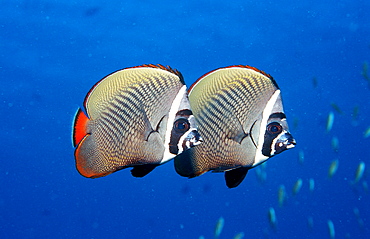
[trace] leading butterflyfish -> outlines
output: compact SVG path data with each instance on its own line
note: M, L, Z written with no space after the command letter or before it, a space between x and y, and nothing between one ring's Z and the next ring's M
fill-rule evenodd
M295 146L296 142L289 131L283 108L280 89L274 79L269 75L253 67L238 65L214 70L202 76L189 88L189 98L193 113L197 121L198 130L203 140L201 144L183 152L175 157L175 169L180 175L188 177L196 177L208 171L219 172L225 172L226 185L230 188L238 186L243 180L250 169L264 162L271 157Z
M160 65L143 65L117 71L107 76L94 85L85 98L83 109L78 109L73 126L73 144L75 148L75 157L77 169L81 175L91 178L101 177L128 167L133 167L131 174L136 177L142 177L152 171L155 167L168 161L178 154L200 143L201 139L196 129L196 123L191 111L185 84L181 73L171 68Z

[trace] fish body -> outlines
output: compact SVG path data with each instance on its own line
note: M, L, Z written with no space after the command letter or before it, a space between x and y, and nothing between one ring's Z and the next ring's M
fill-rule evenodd
M284 185L280 185L278 191L278 198L279 206L282 207L286 199L286 190Z
M332 178L337 171L338 170L339 162L338 160L333 160L330 165L329 167L328 174L329 178Z
M245 234L243 232L239 232L241 233L236 234L233 239L243 239Z
M364 134L364 138L366 138L370 137L370 127L369 127L365 130Z
M333 239L335 238L335 231L334 222L333 224L332 220L328 220L327 222L329 234L330 238Z
M333 126L334 122L334 113L332 112L330 112L327 118L326 129L327 132L330 132Z
M315 187L315 182L313 178L310 178L309 181L309 188L310 192L313 192Z
M365 163L362 161L361 161L358 166L356 170L355 179L355 183L359 182L362 178L365 170Z
M305 163L304 162L304 151L302 150L301 149L298 153L298 162L301 164Z
M215 227L214 234L215 239L219 238L220 235L223 229L224 225L224 218L222 217L220 217L217 222Z
M91 178L101 177L127 167L133 167L132 176L143 177L157 166L168 161L176 155L200 142L194 118L191 111L184 82L181 73L171 68L160 65L144 65L117 71L107 76L94 85L85 98L83 108L78 110L73 125L73 143L75 150L76 167L81 175Z
M298 194L302 187L303 181L300 177L296 182L293 187L293 193L294 195Z
M203 143L175 157L175 168L180 175L188 177L195 177L209 171L218 172L225 172L226 185L231 188L238 186L244 179L249 169L261 164L271 157L280 153L287 149L293 148L296 142L289 131L283 108L280 89L273 78L269 75L255 68L247 66L231 66L224 68L220 68L210 72L201 77L190 87L189 98L194 115L197 120L198 130L203 139Z
M313 218L314 217L309 216L307 219L307 225L310 230L312 230L314 225Z
M274 208L270 207L268 213L269 222L271 227L275 229L276 229L277 222L276 215Z
M339 140L338 138L334 136L331 141L331 144L333 151L337 153L339 149Z

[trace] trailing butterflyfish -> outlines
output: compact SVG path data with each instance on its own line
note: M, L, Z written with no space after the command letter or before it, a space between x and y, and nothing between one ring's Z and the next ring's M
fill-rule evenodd
M155 167L168 161L178 154L200 143L201 139L196 128L195 119L190 108L186 86L180 72L169 67L149 64L120 70L105 77L93 86L84 99L83 109L78 109L73 125L73 144L75 148L75 157L77 170L82 175L89 178L95 178L104 176L125 168L132 167L131 174L136 177L142 177L152 171Z
M219 172L225 172L226 185L230 188L238 186L244 179L249 169L261 164L271 157L295 146L296 142L289 132L287 121L284 113L280 90L274 79L269 75L253 67L240 65L216 69L202 76L189 88L189 98L193 114L197 120L198 130L203 140L202 144L185 151L175 157L175 169L182 176L192 178L200 175L208 171Z

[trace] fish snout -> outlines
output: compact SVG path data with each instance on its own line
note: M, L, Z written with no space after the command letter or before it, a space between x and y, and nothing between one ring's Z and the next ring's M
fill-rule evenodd
M296 144L296 141L293 137L289 132L286 132L280 136L277 140L275 146L275 154L278 154L288 149L294 148Z
M203 140L201 136L197 130L195 129L190 131L185 135L185 136L183 140L182 147L182 151L184 151L188 149L198 145L203 142Z

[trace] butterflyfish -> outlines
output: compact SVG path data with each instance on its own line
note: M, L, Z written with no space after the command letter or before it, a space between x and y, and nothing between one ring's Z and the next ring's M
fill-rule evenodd
M102 177L124 168L133 167L131 174L136 177L143 177L159 165L168 161L178 154L200 143L201 139L197 130L195 120L191 110L183 77L179 71L166 66L149 64L120 70L105 77L94 85L85 97L83 108L78 109L73 125L73 144L75 148L75 156L76 168L81 175L90 178Z
M296 142L289 130L283 107L280 90L275 80L269 75L253 67L241 65L236 65L214 70L200 77L189 89L189 98L193 114L197 120L198 130L204 142L175 157L175 169L182 176L192 178L203 174L208 171L219 172L225 172L226 185L230 188L237 187L244 179L248 170L261 164L271 157L295 146Z

